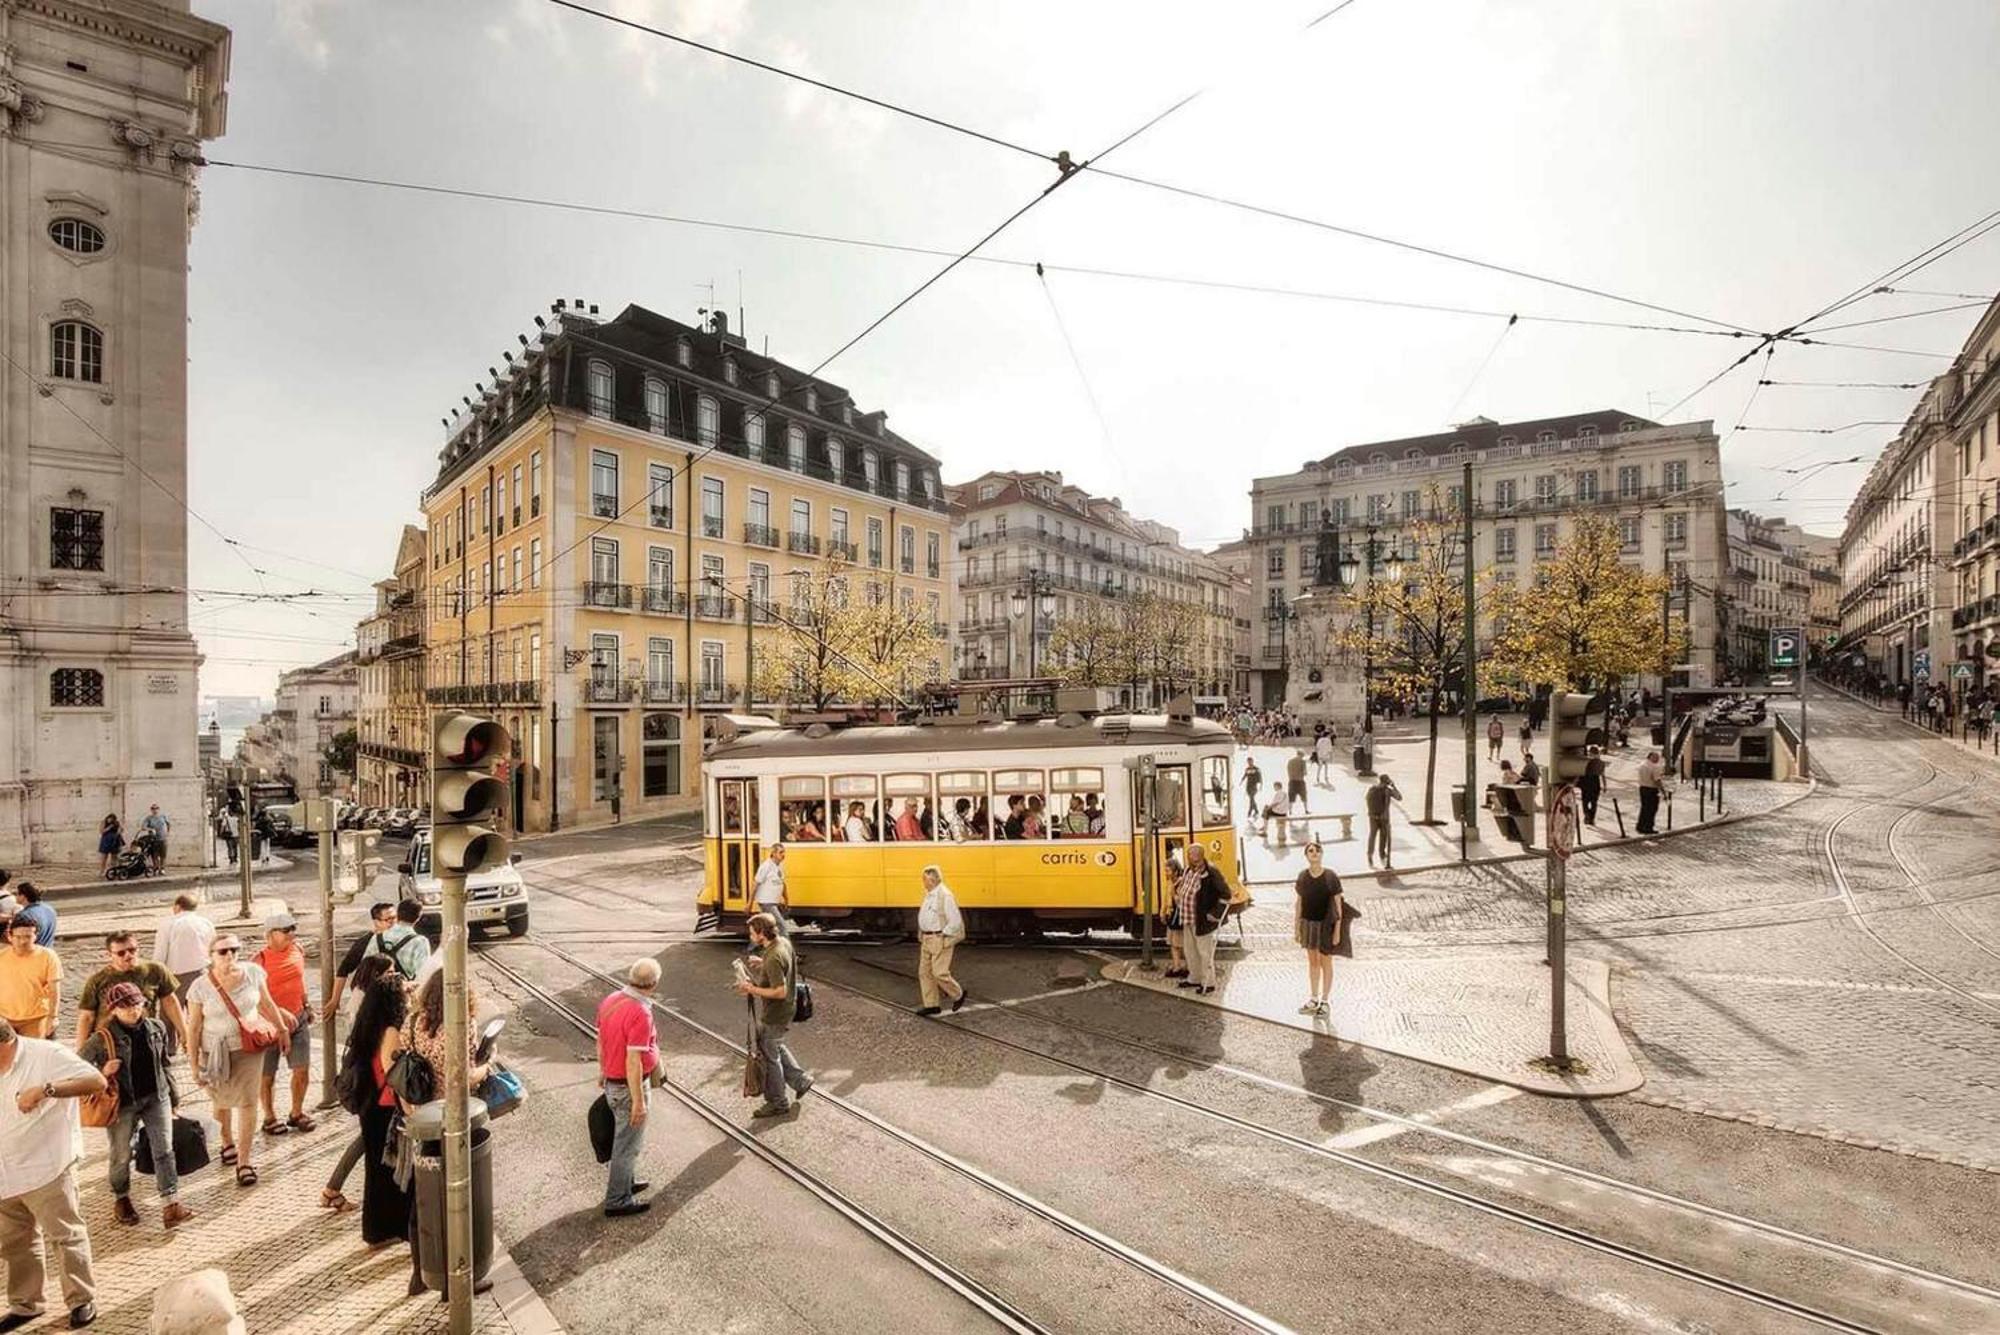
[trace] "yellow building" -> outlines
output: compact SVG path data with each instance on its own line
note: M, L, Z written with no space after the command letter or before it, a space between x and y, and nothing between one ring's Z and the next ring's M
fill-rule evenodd
M716 312L697 328L631 305L611 320L559 302L501 374L494 368L449 428L438 477L423 497L430 539L425 635L428 702L494 713L515 735L515 826L534 832L610 821L615 795L624 818L694 809L700 801L702 715L784 702L749 698L750 666L760 638L786 634L787 576L836 556L853 564L856 581L943 622L951 590L949 522L934 458L887 429L885 412L858 412L846 391L751 351Z

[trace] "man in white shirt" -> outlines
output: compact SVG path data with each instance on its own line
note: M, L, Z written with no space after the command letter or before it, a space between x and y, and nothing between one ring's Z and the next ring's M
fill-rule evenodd
M72 1330L95 1322L94 1281L88 1237L78 1206L75 1166L85 1152L76 1099L105 1089L105 1076L57 1042L19 1037L5 1021L0 1019L0 1257L7 1270L8 1310L0 1320L0 1331L10 1331L38 1319L43 1312L45 1276L41 1233L45 1233L57 1256Z
M794 928L783 913L786 902L786 887L783 867L786 851L784 844L773 844L755 874L753 888L755 911L769 914L773 919L781 936L790 936Z
M1659 750L1648 751L1645 761L1639 766L1637 778L1640 802L1636 831L1644 836L1656 833L1655 825L1664 781L1665 770Z
M174 900L170 914L160 922L156 930L153 958L176 976L179 984L177 997L185 1008L188 987L208 965L210 946L215 936L215 927L199 910L199 900L190 892L181 892Z
M957 1012L966 1000L966 991L951 975L952 956L956 946L965 936L964 922L953 893L944 883L940 867L931 864L922 870L926 893L917 914L920 951L918 980L923 1004L918 1013L925 1016L941 1014L940 992L952 998L951 1010Z

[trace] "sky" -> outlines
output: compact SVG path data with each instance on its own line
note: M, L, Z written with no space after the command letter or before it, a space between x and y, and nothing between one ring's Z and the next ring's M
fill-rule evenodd
M1678 316L1082 171L1042 198L979 254L1048 266L966 262L823 372L943 462L947 482L990 467L1049 468L1209 547L1250 524L1249 483L1350 444L1436 431L1480 414L1504 421L1613 407L1654 419L1715 421L1732 503L1836 534L1865 462L1803 475L1775 470L1874 454L1897 427L1854 422L1902 422L1917 391L1755 384L1760 379L1900 385L1943 371L1979 312L1954 309L1828 334L1892 352L1786 344L1681 403L1752 344L1716 334L1542 323L1531 315L1701 329L1783 329L1999 207L1990 168L2000 109L2000 5L1969 0L1359 0L1308 29L1336 0L1254 4L931 0L587 0L597 6L1036 150L1092 159L1193 91L1202 94L1098 160L1098 166L1652 303ZM556 297L689 319L710 302L744 315L751 345L805 367L833 352L944 265L926 254L286 176L252 167L336 173L959 253L1058 180L1052 164L537 0L195 0L195 10L234 29L228 128L204 173L190 264L190 506L231 541L191 521L191 621L204 654L203 693L269 694L278 672L348 646L437 462L445 416ZM1959 307L2000 287L2000 231L1922 270L1904 292L1865 299L1832 323ZM1334 296L1451 306L1463 314L1331 300Z

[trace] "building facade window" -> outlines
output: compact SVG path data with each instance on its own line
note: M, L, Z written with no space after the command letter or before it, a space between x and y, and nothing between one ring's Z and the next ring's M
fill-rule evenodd
M589 412L604 416L611 416L615 405L614 376L610 364L600 360L590 360L587 369L587 390Z
M796 498L792 501L790 515L790 533L802 536L810 536L812 528L811 502L803 498Z
M765 442L765 420L761 413L745 413L744 420L744 432L747 454L750 459L762 461Z
M1416 519L1419 514L1421 500L1419 491L1406 490L1401 493L1400 502L1401 517L1406 521Z
M927 534L926 559L926 570L929 578L935 579L940 577L941 569L941 535L934 531Z
M1594 470L1587 470L1577 474L1575 478L1575 493L1577 501L1585 503L1594 503L1598 498L1598 473Z
M720 641L704 640L701 646L701 666L700 677L701 689L704 695L713 698L720 696L725 685L725 669L724 646Z
M702 481L702 514L703 536L709 538L722 538L724 530L724 483L720 478L704 477Z
M1518 484L1512 479L1497 481L1494 488L1494 502L1496 507L1502 509L1511 508L1516 504L1517 496L1516 489Z
M1640 520L1635 516L1622 516L1618 522L1621 544L1626 551L1636 551L1640 545Z
M49 224L49 237L57 247L70 253L90 255L101 253L106 245L105 233L96 225L80 218L58 218Z
M876 451L871 448L863 450L863 473L865 485L869 490L874 491L878 489L879 474L879 461Z
M829 436L826 443L829 467L833 480L838 481L842 476L844 464L844 444L839 438Z
M1499 528L1494 533L1494 551L1496 560L1513 560L1516 553L1516 531L1512 528Z
M103 383L103 335L95 328L79 321L63 321L51 325L51 375L57 378L93 383Z
M542 569L542 538L536 537L529 542L529 584L532 589L541 587Z
M101 708L104 704L104 680L101 671L88 668L59 668L50 673L50 707L65 708Z
M591 457L592 516L603 518L614 518L619 514L618 456L611 451L593 450Z
M530 517L538 517L542 510L542 456L538 450L530 455L530 477L531 483L530 506Z
M1665 516L1665 537L1668 545L1681 546L1687 543L1688 517L1684 512Z
M677 796L682 790L682 768L681 719L672 713L652 713L645 716L643 724L642 759L642 795L646 797Z
M899 460L894 463L894 478L896 495L900 498L907 498L909 491L910 471L909 466L906 462Z
M601 714L593 718L593 783L594 801L608 802L616 786L621 767L619 752L619 718L610 714Z
M57 507L50 510L50 565L53 570L104 571L104 514L97 510Z
M1535 477L1535 496L1538 504L1549 505L1555 502L1557 494L1557 477L1552 474L1543 474Z
M804 428L795 424L788 427L786 435L787 466L794 471L803 472L806 460L807 438Z
M1616 477L1618 497L1622 499L1637 497L1643 490L1643 466L1637 465L1618 466Z
M1535 553L1538 559L1543 559L1553 555L1556 549L1557 530L1554 524L1542 524L1535 527L1534 537L1535 543Z
M647 377L644 386L644 399L649 428L653 431L662 434L668 434L669 412L669 391L665 381L657 377Z
M767 490L753 487L747 491L747 523L759 530L770 530L770 496Z
M616 539L606 538L593 538L591 544L591 562L592 582L598 585L614 585L619 583L619 545Z
M1662 488L1668 492L1677 492L1685 490L1687 486L1687 463L1683 460L1672 460L1662 463Z
M904 525L899 531L900 568L902 573L913 574L915 569L915 532L913 528Z
M849 513L845 508L834 507L829 511L829 543L836 547L844 547L850 542L849 533Z
M871 567L880 568L883 563L884 526L881 518L871 517L867 520L867 547L868 563Z
M523 489L523 472L521 464L515 464L512 469L513 491L513 505L511 518L514 525L519 526L522 521Z
M671 529L674 525L673 489L673 473L669 466L651 462L648 466L649 495L648 500L649 523L654 527Z
M720 409L716 400L710 396L704 395L697 398L696 437L699 444L713 446L719 441L720 429Z

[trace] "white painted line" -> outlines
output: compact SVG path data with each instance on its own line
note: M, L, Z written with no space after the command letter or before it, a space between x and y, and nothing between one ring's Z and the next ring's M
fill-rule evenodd
M1354 1149L1422 1129L1410 1123L1432 1124L1454 1114L1494 1105L1519 1096L1525 1091L1515 1086L1495 1084L1457 1101L1428 1111L1411 1115L1407 1121L1387 1121L1341 1133L1322 1142L1329 1148L1347 1150Z
M1106 986L1111 980L1101 978L1070 987L1054 989L1022 997L993 1001L970 1003L951 1013L964 1014L988 1008L1008 1008L1059 996L1073 995Z

